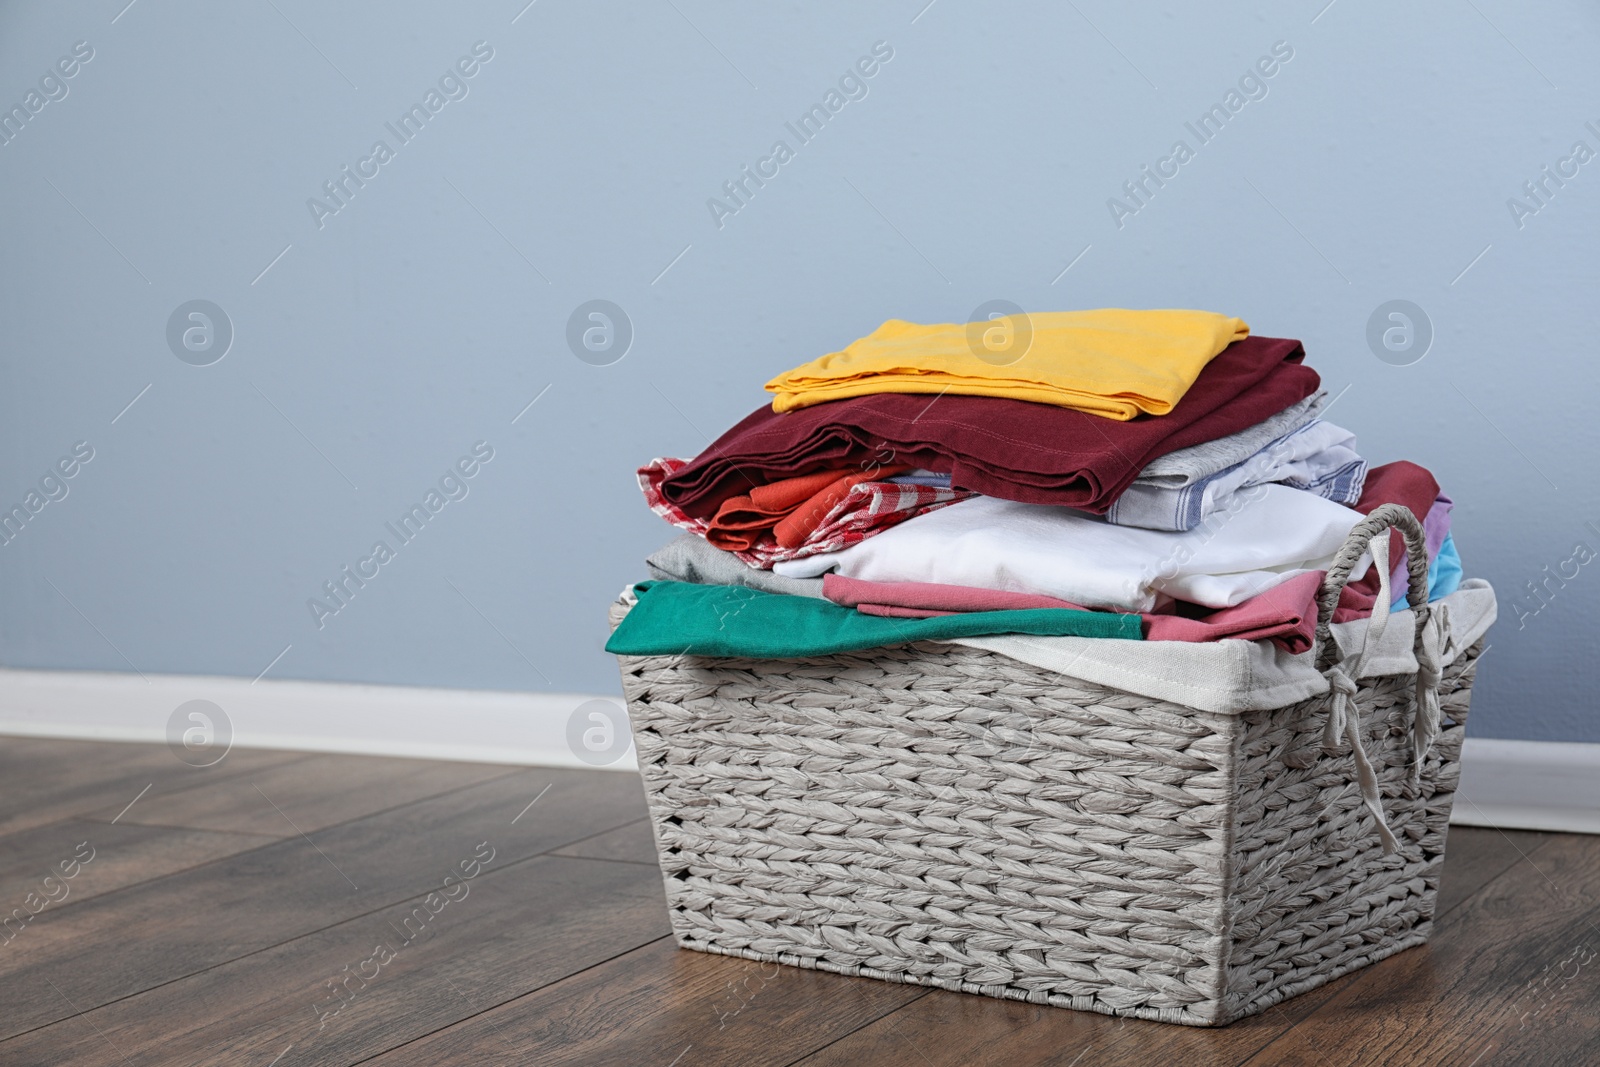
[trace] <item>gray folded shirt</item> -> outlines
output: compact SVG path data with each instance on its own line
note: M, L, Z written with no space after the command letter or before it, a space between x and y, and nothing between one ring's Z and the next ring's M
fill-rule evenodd
M1320 391L1272 417L1234 434L1168 453L1154 460L1141 470L1135 484L1180 489L1248 460L1274 441L1304 426L1317 417L1327 403L1327 391Z
M714 547L698 535L686 533L673 539L646 559L646 565L652 576L658 579L702 584L737 585L769 592L822 598L822 578L804 579L785 578L770 571L751 567L730 552Z

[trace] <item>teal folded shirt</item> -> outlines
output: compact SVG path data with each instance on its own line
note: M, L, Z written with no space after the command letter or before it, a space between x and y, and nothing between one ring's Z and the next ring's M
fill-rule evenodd
M638 600L613 633L604 650L619 655L691 655L756 658L790 658L816 656L924 641L997 634L1088 637L1142 640L1140 615L1058 609L1033 609L967 613L919 619L872 616L820 599L771 593L742 587L705 585L667 581L649 581L633 586Z

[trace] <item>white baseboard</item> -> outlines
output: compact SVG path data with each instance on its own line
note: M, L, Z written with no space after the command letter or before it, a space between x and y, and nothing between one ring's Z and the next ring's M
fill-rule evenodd
M169 718L180 704L199 698L220 706L231 721L234 746L549 766L585 767L568 742L568 719L586 701L604 698L620 709L621 700L608 696L448 689L178 675L139 675L105 672L0 669L0 734L165 743ZM1508 828L1600 833L1600 745L1469 738L1464 742L1462 780L1453 808L1451 823ZM631 750L605 768L630 772L637 769Z
M1600 744L1541 742L1486 738L1467 738L1463 745L1461 781L1452 808L1451 824L1600 834Z
M347 753L544 766L588 767L567 744L568 718L584 702L603 698L621 711L622 700L610 696L449 689L198 676L0 669L0 734L166 743L169 719L180 705L199 698L217 704L230 720L234 747ZM631 749L603 769L633 771L637 767ZM616 724L626 734L625 719Z

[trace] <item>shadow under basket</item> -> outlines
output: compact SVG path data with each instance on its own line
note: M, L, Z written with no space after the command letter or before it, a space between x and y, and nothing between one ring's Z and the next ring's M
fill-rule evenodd
M1440 729L1416 762L1416 675L1378 676L1358 683L1342 737L1360 738L1396 849L1384 849L1352 745L1330 755L1326 733L1335 693L1270 710L1217 714L1077 680L974 647L930 642L801 660L620 656L624 688L676 939L684 948L1061 1007L1200 1026L1225 1025L1429 938L1480 640L1438 672Z

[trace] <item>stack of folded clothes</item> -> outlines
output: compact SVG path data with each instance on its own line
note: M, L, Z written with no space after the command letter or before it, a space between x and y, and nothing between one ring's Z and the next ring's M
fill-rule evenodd
M1178 641L1265 640L1294 655L1311 648L1322 574L1361 517L1386 503L1404 504L1424 523L1432 600L1460 585L1461 565L1449 532L1451 503L1427 469L1405 461L1369 469L1350 433L1320 417L1328 400L1298 341L1254 336L1240 319L1202 311L1105 309L1020 316L997 325L1025 342L998 356L976 342L972 325L920 325L894 320L843 349L781 374L765 385L775 400L747 416L692 460L658 458L638 471L648 506L686 532L647 560L654 581L631 587L631 610L606 647L616 653L793 657L987 633ZM1367 618L1384 584L1364 558L1341 596L1334 622ZM1404 607L1406 582L1404 542L1392 533L1394 607Z

